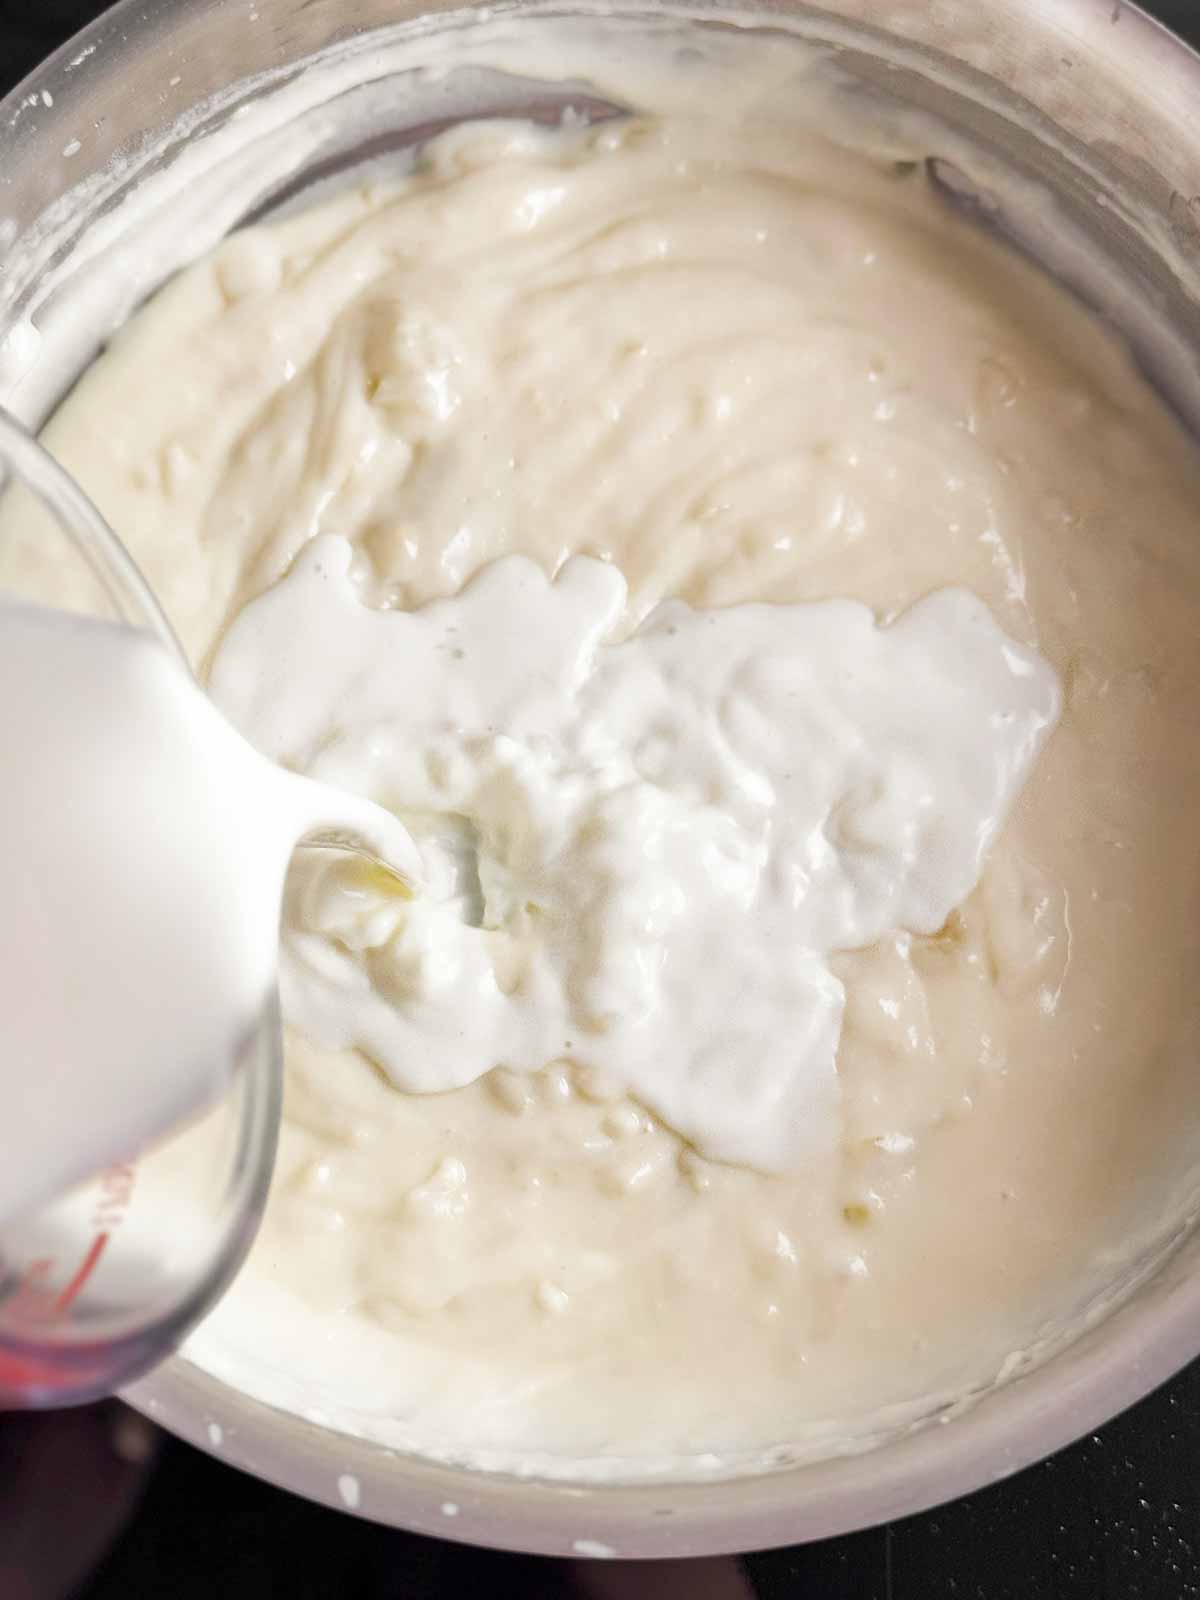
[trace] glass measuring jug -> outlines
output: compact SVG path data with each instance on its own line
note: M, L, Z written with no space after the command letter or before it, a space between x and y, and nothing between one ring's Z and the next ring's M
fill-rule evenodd
M56 1200L15 1221L0 1223L0 1408L50 1406L84 1401L131 1381L169 1353L225 1288L254 1236L269 1182L279 1121L281 1073L278 1006L272 997L224 1075L228 1088L218 1105L149 1154L135 1151ZM20 426L0 410L0 599L29 599L117 619L150 632L186 666L169 626L129 556L82 491ZM3 1156L3 1095L20 1093L20 1063L0 1070L0 1160ZM47 567L55 572L53 593L44 592ZM64 981L62 1004L71 1004L69 983Z

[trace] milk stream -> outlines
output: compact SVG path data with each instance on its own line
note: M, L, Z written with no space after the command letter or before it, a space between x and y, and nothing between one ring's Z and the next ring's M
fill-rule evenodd
M289 894L280 977L284 1012L305 1038L328 1049L358 1048L405 1093L445 1093L481 1078L497 1065L533 1072L562 1056L617 1083L710 1158L767 1171L790 1171L837 1148L841 1116L836 1064L846 996L829 958L873 945L896 928L932 936L975 888L988 853L1059 716L1060 685L1049 663L1002 632L984 603L965 589L934 590L884 627L868 607L846 600L701 609L666 601L626 636L628 582L615 564L578 555L551 578L536 561L509 555L487 565L454 596L407 612L364 605L348 541L324 536L307 546L284 579L241 612L221 643L210 678L216 704L267 755L397 809L419 842L429 893L406 901L337 862L305 863Z
M404 828L379 807L279 769L251 748L152 637L125 626L32 607L0 607L0 730L6 761L0 804L0 960L5 974L4 1053L0 1073L4 1159L0 1166L0 1222L22 1214L116 1160L126 1159L210 1104L226 1089L245 1040L261 1021L274 989L281 897L289 858L304 837L350 838L403 873L415 871L417 857Z

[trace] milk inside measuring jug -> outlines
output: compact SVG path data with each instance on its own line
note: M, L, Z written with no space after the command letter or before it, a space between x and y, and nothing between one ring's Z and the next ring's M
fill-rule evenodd
M132 585L119 607L130 620L71 615L0 595L0 729L7 762L0 803L0 953L5 979L5 1047L0 1063L4 1159L0 1164L0 1404L77 1400L132 1375L181 1336L229 1275L251 1233L268 1177L278 1108L278 1021L274 995L280 905L288 861L301 839L352 844L391 867L400 893L419 871L419 857L404 827L380 807L284 771L261 756L220 716L168 645L169 633ZM0 456L48 505L93 564L120 561L120 549L28 437L0 418ZM195 1171L194 1194L183 1184L169 1208L136 1158L199 1117L192 1155L171 1152L171 1168Z

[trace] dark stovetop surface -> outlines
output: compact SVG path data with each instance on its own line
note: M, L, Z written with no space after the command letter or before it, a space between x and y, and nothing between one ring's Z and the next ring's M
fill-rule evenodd
M1200 1362L1133 1410L1051 1460L945 1508L862 1534L746 1558L744 1567L754 1591L769 1600L1108 1600L1200 1600ZM334 1596L365 1600L459 1596L477 1585L499 1599L581 1593L558 1564L467 1550L387 1530L318 1507L250 1478L169 1437L161 1437L149 1468L130 1469L127 1438L93 1493L117 1505L131 1470L143 1485L140 1506L76 1600L116 1600L163 1595L185 1600L224 1596ZM99 0L0 0L0 92L104 7ZM11 1553L29 1548L28 1527L11 1532L19 1462L32 1480L30 1435L0 1426L0 1600L57 1600L69 1591L28 1578L34 1565ZM652 1576L610 1570L604 1594L697 1600L718 1590L723 1574L658 1568ZM1146 7L1200 45L1200 0L1150 0ZM112 1412L78 1413L73 1460L111 1427ZM50 1476L31 1493L41 1506L62 1493L61 1478ZM62 1541L72 1541L73 1517L62 1518Z

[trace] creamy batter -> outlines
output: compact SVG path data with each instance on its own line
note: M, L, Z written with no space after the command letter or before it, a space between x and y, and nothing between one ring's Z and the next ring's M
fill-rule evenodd
M989 609L989 622L1062 682L1063 715L967 897L937 927L897 921L862 950L830 945L829 971L844 990L831 1138L801 1159L783 1150L769 1172L711 1160L616 1079L563 1053L532 1074L503 1065L443 1094L405 1094L367 1056L291 1033L283 1146L266 1224L246 1271L189 1347L194 1360L270 1401L406 1448L513 1470L633 1476L742 1468L848 1446L978 1389L1117 1278L1177 1200L1184 1170L1173 1138L1197 1108L1187 1064L1195 1039L1197 696L1198 476L1190 449L1112 339L1047 283L938 210L912 163L872 163L762 118L737 129L681 116L551 132L517 124L475 125L437 138L410 179L362 185L286 222L234 236L141 311L58 414L49 440L127 540L202 669L245 605L281 582L317 535L351 542L358 603L395 611L453 595L494 559L520 553L552 577L575 555L606 561L626 582L619 633L634 634L663 600L712 607L857 601L886 632L933 591L959 585ZM329 748L288 756L316 767Z

